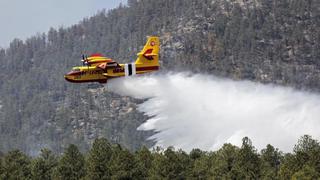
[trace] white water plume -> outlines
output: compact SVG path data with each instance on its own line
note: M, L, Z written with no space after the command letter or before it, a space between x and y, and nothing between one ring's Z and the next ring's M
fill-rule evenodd
M300 136L307 134L316 138L320 138L320 96L309 92L304 92L288 88L270 85L264 85L257 83L246 81L235 81L227 79L223 79L212 76L198 74L194 75L187 73L170 73L163 75L157 74L116 79L108 82L108 88L117 93L138 98L148 98L145 102L139 105L139 111L143 112L151 118L138 128L138 130L154 130L158 133L149 138L156 140L156 146L166 147L171 146L188 151L194 148L199 148L203 150L215 150L221 147L225 143L231 143L239 146L243 137L247 136L253 141L253 145L259 149L264 148L268 143L286 152L290 152Z

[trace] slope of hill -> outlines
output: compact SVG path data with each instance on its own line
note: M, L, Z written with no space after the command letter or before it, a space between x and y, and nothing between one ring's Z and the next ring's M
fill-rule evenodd
M235 79L248 79L265 83L273 83L318 91L320 87L319 61L320 57L320 3L316 0L301 1L295 0L245 0L205 0L201 1L191 0L129 0L126 7L122 6L107 12L102 11L76 25L67 28L51 29L48 33L35 36L23 41L16 39L11 42L9 49L0 49L0 101L0 151L18 148L32 154L37 152L41 147L48 147L60 153L67 144L75 143L83 150L87 150L93 139L102 136L133 149L139 148L142 144L151 145L145 138L153 132L142 132L135 129L147 118L136 110L136 106L139 101L128 97L121 97L101 89L91 89L86 85L73 85L64 81L63 76L71 67L79 63L81 54L100 52L120 62L130 62L144 43L146 35L159 35L162 42L161 50L162 70L186 70L228 77Z

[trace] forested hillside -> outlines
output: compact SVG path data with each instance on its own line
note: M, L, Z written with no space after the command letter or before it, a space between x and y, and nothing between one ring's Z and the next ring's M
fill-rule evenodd
M319 179L320 175L320 145L318 141L313 139L309 136L303 136L298 141L293 150L293 153L284 154L276 148L269 144L259 152L255 148L249 138L243 138L241 148L230 144L224 144L219 150L212 152L203 151L199 149L195 149L188 153L181 150L176 150L171 147L164 149L158 148L151 151L144 147L141 148L135 152L131 152L117 144L111 144L104 138L96 139L88 153L84 154L80 152L77 146L71 145L66 148L63 154L57 156L48 149L42 149L40 155L32 158L17 150L10 151L6 154L0 156L0 179L110 179L198 179L234 179L236 180L249 179Z
M139 101L128 97L124 97L86 85L72 84L65 81L63 76L71 67L80 63L81 54L88 54L100 52L119 62L128 62L133 60L145 41L147 35L156 35L161 37L161 70L187 70L195 72L212 74L235 79L247 79L267 83L273 83L318 91L320 90L320 27L320 1L316 0L201 0L129 0L127 6L121 6L108 12L103 11L71 27L51 28L49 32L31 37L25 41L16 39L12 41L9 48L0 50L0 150L4 152L14 148L18 148L30 154L37 154L41 148L46 147L60 153L70 143L78 145L81 150L88 150L94 139L98 137L107 137L112 142L119 143L130 149L137 149L143 145L151 146L152 142L147 142L145 138L153 132L137 132L136 128L147 118L135 110Z

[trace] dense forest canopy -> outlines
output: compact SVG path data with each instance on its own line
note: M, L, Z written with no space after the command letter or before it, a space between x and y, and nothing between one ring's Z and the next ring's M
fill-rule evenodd
M195 72L212 74L235 79L246 79L266 83L272 83L299 88L319 91L320 85L319 61L320 57L320 5L318 0L212 0L128 0L128 5L107 11L103 10L92 17L84 19L78 24L69 27L51 28L49 32L31 37L25 41L17 39L12 41L9 48L0 50L0 150L4 152L17 148L29 154L37 154L44 146L56 152L61 152L71 143L75 144L82 150L88 150L95 138L106 137L113 143L119 143L131 150L139 149L142 145L150 146L153 144L145 139L153 132L144 132L135 130L147 118L136 110L139 101L128 97L124 97L85 85L75 85L65 82L63 76L71 67L80 63L81 54L88 54L100 52L120 62L131 62L144 43L147 35L156 35L161 37L161 55L162 71L171 70L186 70Z
M212 152L203 151L199 149L195 149L188 153L170 147L166 149L157 148L150 152L145 146L134 152L131 152L117 144L111 144L104 138L100 138L95 140L90 150L84 154L79 151L78 147L72 144L65 149L63 154L58 156L47 149L42 149L40 154L36 157L30 157L18 150L13 150L5 154L0 155L0 179L169 179L244 179L318 179L320 176L320 145L318 141L309 136L303 136L298 141L293 150L293 153L283 153L276 148L269 144L259 152L255 148L249 138L243 138L241 148L230 144L224 144L219 150Z

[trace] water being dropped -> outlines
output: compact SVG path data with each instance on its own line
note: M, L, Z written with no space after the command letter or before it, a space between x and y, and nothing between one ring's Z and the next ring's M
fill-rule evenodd
M291 151L298 138L305 134L311 135L315 138L320 138L320 96L316 94L294 90L295 89L271 85L264 85L247 81L236 81L218 78L213 76L197 74L193 75L188 73L168 73L163 74L140 76L126 78L109 81L109 89L117 93L138 98L147 98L147 101L139 105L139 111L143 112L151 118L139 127L138 130L154 130L158 133L149 138L157 141L156 146L160 146L165 147L172 146L188 151L194 148L200 148L204 150L215 150L221 147L223 144L228 142L237 145L241 145L241 139L246 136L252 139L254 145L259 149L264 148L268 143L285 151Z

